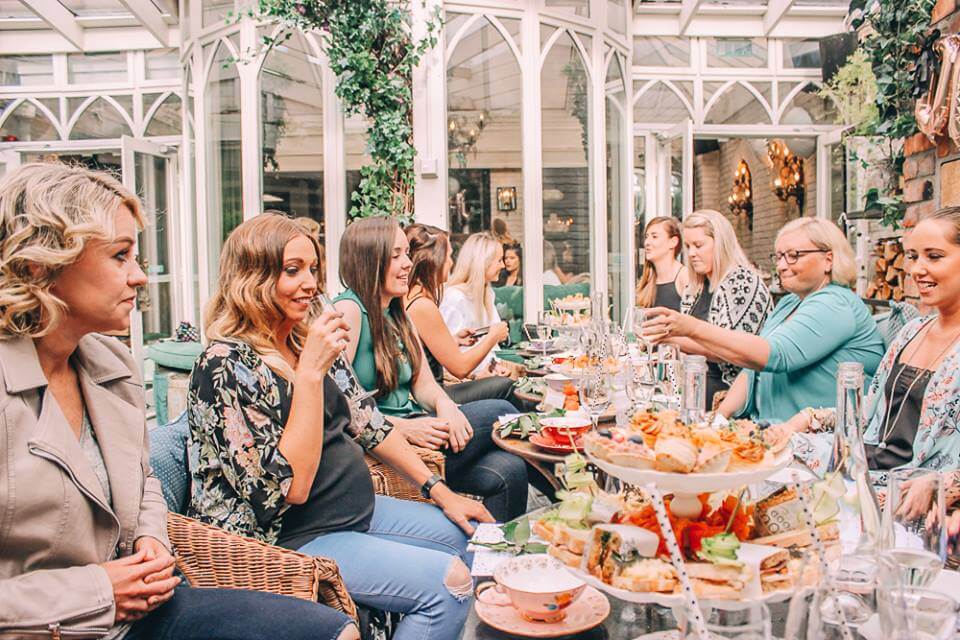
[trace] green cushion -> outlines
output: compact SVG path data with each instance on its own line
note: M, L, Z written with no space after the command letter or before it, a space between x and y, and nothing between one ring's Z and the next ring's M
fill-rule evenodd
M171 340L153 343L147 346L147 356L161 366L172 369L191 371L195 361L204 350L200 342L179 342Z

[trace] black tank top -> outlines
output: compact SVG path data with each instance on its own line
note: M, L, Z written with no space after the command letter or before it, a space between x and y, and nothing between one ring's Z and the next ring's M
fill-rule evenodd
M676 280L679 276L680 270L678 270L674 278L671 282L656 285L656 292L653 306L669 308L675 311L680 311L681 307L681 297L676 288Z
M423 341L421 339L421 342L427 361L428 366L434 378L438 384L443 385L443 367L435 357ZM429 299L427 296L419 295L412 299L406 306L405 311L409 311L409 309L413 303L422 298Z

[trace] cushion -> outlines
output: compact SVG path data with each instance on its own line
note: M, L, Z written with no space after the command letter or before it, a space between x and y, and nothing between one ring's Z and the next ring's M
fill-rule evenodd
M189 429L186 412L183 412L177 419L170 423L152 428L149 432L150 444L150 460L154 473L161 482L163 494L169 510L181 514L185 513L190 497L190 474L187 458L187 445Z
M170 340L151 343L147 348L148 357L161 366L184 371L191 371L195 360L199 357L203 350L202 344L198 342L179 342Z

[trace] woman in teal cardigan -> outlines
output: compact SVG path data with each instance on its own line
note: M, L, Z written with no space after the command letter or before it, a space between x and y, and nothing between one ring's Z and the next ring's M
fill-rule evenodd
M718 412L724 416L748 416L756 420L784 422L808 406L831 407L835 405L837 364L846 361L862 362L867 376L874 375L884 351L884 344L869 310L852 290L856 275L853 252L843 233L830 221L817 218L800 218L784 226L775 240L776 266L782 287L789 292L778 304L758 335L724 329L692 317L664 309L652 309L653 319L644 324L644 333L657 341L682 345L689 340L725 361L744 368L718 407Z

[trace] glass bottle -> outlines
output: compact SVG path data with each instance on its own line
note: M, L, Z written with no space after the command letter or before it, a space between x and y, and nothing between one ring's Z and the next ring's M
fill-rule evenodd
M706 413L706 385L707 365L706 358L701 355L684 355L682 359L683 365L682 409L681 418L686 424L700 423L704 420Z
M845 550L859 555L876 553L880 534L880 513L877 498L871 482L863 440L861 411L864 375L862 363L846 362L838 364L837 400L836 409L837 419L831 458L827 470L827 478L841 478L845 490L840 499L841 521L860 522L856 541L851 537L843 541Z

